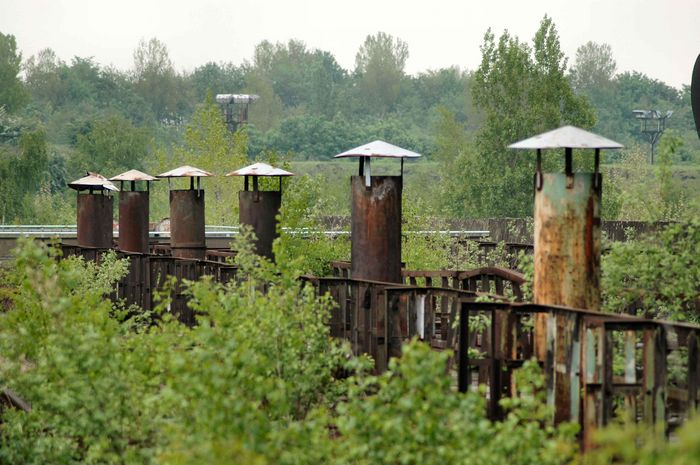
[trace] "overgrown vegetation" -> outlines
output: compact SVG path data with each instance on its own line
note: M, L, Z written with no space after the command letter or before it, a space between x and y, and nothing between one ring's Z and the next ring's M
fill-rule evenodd
M252 254L247 241L238 243L239 281L220 286L207 279L189 285L190 304L198 315L198 324L191 328L178 324L167 311L167 298L151 315L127 313L107 297L126 264L109 255L99 267L74 259L57 261L45 247L22 240L11 279L16 289L9 310L0 315L0 379L32 404L32 412L3 409L0 425L0 463L44 464L243 463L275 464L362 463L566 464L574 452L571 428L541 428L547 414L543 398L543 382L535 364L526 366L521 397L505 405L509 412L505 423L487 421L483 393L456 394L446 370L447 354L436 353L420 342L408 344L401 359L392 361L389 371L379 376L370 375L368 359L350 357L347 347L329 337L327 321L330 301L301 284L293 261L280 268Z

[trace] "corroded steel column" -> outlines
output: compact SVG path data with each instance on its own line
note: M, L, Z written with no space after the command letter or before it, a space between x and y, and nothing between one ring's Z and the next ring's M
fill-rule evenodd
M119 237L118 244L120 250L131 252L145 253L149 252L149 191L127 191L121 190L119 196Z
M569 175L562 173L544 173L543 177L542 188L535 193L535 253L534 299L537 304L561 305L597 311L600 307L600 258L601 248L600 215L601 193L600 174L597 184L593 173L573 173Z
M172 257L204 259L206 250L205 225L205 198L203 190L188 189L190 190L170 190L170 239Z
M600 174L588 173L544 173L542 177L541 189L535 189L534 303L546 305L559 305L596 311L600 310L600 259L601 249L600 214L602 178ZM535 350L538 360L546 361L547 355L546 337L554 330L555 321L548 318L546 314L537 314L535 318Z
M365 187L365 176L353 176L351 180L352 197L351 254L351 274L352 278L401 283L401 220L402 176L371 176L371 187Z
M281 204L281 191L255 191L239 191L239 223L242 225L247 225L251 227L256 237L255 244L255 252L259 255L272 259L273 258L272 245L274 239L278 237L277 228L277 216L279 212Z
M108 195L96 194L82 194L78 191L77 198L77 242L80 247L111 248L113 244L113 204L112 197Z

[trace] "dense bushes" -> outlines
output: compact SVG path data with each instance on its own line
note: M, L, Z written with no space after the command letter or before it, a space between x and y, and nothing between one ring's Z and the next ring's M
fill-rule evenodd
M11 309L0 316L0 379L32 404L31 414L5 409L0 426L0 463L44 464L113 463L258 463L262 464L375 463L556 464L568 461L573 439L569 431L541 427L545 415L536 376L524 385L528 387L503 424L487 421L482 393L456 394L445 369L445 357L416 342L407 346L402 359L393 361L389 372L377 377L369 374L367 360L350 357L346 348L329 337L326 321L330 302L301 285L294 267L278 268L243 249L239 256L241 283L220 285L205 279L190 286L191 305L199 314L199 325L190 329L172 320L167 312L167 298L152 316L137 313L105 298L114 282L124 273L125 263L109 255L99 268L76 259L56 261L42 247L25 242L19 250L12 282L15 289ZM341 372L354 374L345 380L334 375ZM260 291L262 281L268 282L266 293Z

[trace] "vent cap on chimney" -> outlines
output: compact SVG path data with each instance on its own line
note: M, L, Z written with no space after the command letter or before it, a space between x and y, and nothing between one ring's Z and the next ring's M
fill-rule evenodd
M78 191L88 190L92 191L97 190L119 191L119 189L108 179L98 173L92 172L87 172L86 176L78 179L68 184L69 187Z

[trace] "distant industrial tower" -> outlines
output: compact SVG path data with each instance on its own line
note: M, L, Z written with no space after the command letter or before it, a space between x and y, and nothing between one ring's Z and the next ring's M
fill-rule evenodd
M258 95L250 94L216 94L216 101L221 107L224 117L225 122L229 131L234 132L243 124L248 123L248 116L249 106L260 97Z
M633 113L637 119L641 120L641 132L649 139L651 146L651 152L650 161L652 165L654 162L654 152L655 146L665 129L666 121L673 113L673 111L667 111L665 114L658 110L634 110Z

